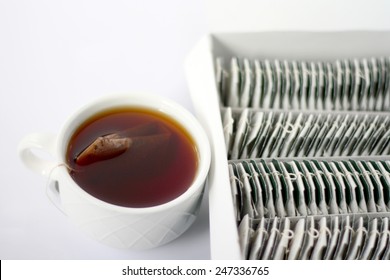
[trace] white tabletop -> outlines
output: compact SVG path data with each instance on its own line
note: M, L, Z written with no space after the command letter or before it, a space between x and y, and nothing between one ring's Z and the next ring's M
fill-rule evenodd
M141 91L159 94L174 100L193 112L184 74L184 58L206 31L205 13L202 1L182 1L176 0L154 1L112 1L82 0L60 1L39 0L35 1L21 0L17 1L0 1L0 125L1 129L0 186L0 259L210 259L210 251L207 196L203 202L199 217L190 229L175 241L162 247L146 251L120 250L108 247L88 238L78 229L68 222L65 216L52 205L45 192L47 180L25 168L16 155L17 145L23 136L31 132L58 132L66 118L77 109L95 98L111 93Z

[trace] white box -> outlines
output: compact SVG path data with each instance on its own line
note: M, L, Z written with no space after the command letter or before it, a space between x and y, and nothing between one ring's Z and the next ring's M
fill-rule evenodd
M242 1L233 9L235 1L230 0L226 2L213 1L212 8L214 12L219 9L217 19L221 19L225 25L218 22L220 29L239 31L234 33L224 32L214 32L205 37L196 45L186 61L186 68L188 83L197 116L208 134L212 150L212 162L209 177L209 196L211 248L211 255L213 259L241 259L236 222L235 222L228 170L228 165L221 121L219 96L216 87L214 62L216 57L222 57L229 58L233 55L250 58L322 60L328 60L332 61L338 58L352 58L380 56L390 56L390 21L381 12L379 17L371 13L381 11L389 6L383 2L377 3L383 7L362 6L362 1L345 1L352 5L358 5L362 11L370 12L369 19L365 18L360 22L355 14L349 16L357 28L353 28L340 21L341 30L345 25L351 30L335 31L338 25L329 27L330 32L318 27L324 22L319 19L313 26L321 31L265 31L253 32L254 28L260 29L264 19L257 21L248 20L242 15L252 15L259 11L267 15L259 6L262 1ZM229 21L229 14L239 14L244 21L236 24L240 27L235 28L235 21ZM321 10L326 14L322 18L329 16L330 6L327 10ZM296 4L309 3L306 1L291 1ZM318 7L323 9L324 1L319 1ZM284 26L280 24L274 29L279 30ZM249 2L251 6L244 6ZM332 0L329 4L335 4Z

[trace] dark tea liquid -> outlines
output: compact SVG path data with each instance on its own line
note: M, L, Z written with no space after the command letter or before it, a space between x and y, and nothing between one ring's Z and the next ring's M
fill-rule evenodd
M165 203L179 196L187 190L193 181L197 171L198 161L198 152L192 138L180 124L159 112L133 108L119 108L102 112L94 116L81 125L73 135L69 143L67 153L67 162L70 175L79 186L94 197L109 203L121 206L138 208L154 206ZM157 129L149 131L135 134L136 143L123 153L114 157L81 165L76 163L77 156L99 137L115 133L121 133L130 129L142 131L142 127L147 127L151 125ZM169 136L162 138L153 136L162 134Z

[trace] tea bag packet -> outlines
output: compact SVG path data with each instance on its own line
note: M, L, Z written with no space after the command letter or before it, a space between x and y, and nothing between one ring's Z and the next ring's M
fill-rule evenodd
M341 61L340 60L336 60L335 65L335 93L336 91L335 97L336 95L335 102L335 110L347 110L347 108L348 100L344 100L343 92L343 88L344 80L343 82L344 76L344 72L341 65Z
M360 178L362 182L363 187L365 191L365 195L367 206L369 212L377 212L377 209L374 197L374 186L371 181L369 172L365 169L361 161L351 161L352 165L354 165L355 169L360 173Z
M377 208L377 212L385 212L388 210L384 199L384 191L379 175L381 175L381 173L373 167L372 163L368 161L369 162L362 162L362 166L363 165L365 169L365 173L369 175L371 179L371 183L373 184L373 189L375 201Z
M359 143L355 153L357 155L367 155L368 153L367 148L370 138L376 129L379 118L378 114L377 116L370 120L370 125L369 123L368 128L363 135L363 136Z
M240 97L239 107L240 107L244 108L249 106L252 97L253 87L253 75L249 60L244 58L243 62L244 68L244 72L243 76L244 78L242 91Z
M239 222L241 219L241 211L243 203L242 199L240 186L237 186L237 183L241 183L236 175L233 169L233 165L229 163L228 170L229 170L230 184L232 193L234 210L235 210L236 221Z
M331 233L328 227L327 226L327 221L326 217L322 217L319 222L318 238L316 243L311 254L310 260L320 260L324 258L324 255L327 248Z
M296 223L293 236L290 242L288 254L287 259L292 260L297 260L299 257L300 252L302 248L303 242L305 238L305 218L300 218Z
M241 87L241 76L240 69L238 61L238 58L234 57L231 60L230 67L229 86L227 91L226 100L226 105L232 107L238 107L239 105L239 95Z
M265 60L265 65L266 83L266 89L264 93L263 102L262 100L263 106L263 108L273 108L272 106L273 96L272 96L274 89L274 84L273 73L270 61L269 60Z
M268 234L265 228L265 219L260 219L258 226L253 236L251 245L249 253L249 260L259 260L262 253L262 248L263 250L265 246L264 246L267 242L268 238Z
M350 142L356 130L358 123L358 115L355 115L355 116L351 122L349 123L348 128L347 128L345 133L340 141L336 154L339 155L344 155L347 153L347 149Z
M282 187L281 176L280 172L277 171L272 161L271 163L270 161L269 166L270 170L276 184L274 189L275 191L274 199L276 214L278 217L283 218L286 216L286 211L284 207L282 191Z
M333 259L334 253L335 253L337 244L339 240L341 231L340 228L339 216L335 216L331 218L331 230L330 239L327 246L324 257L325 260L329 260Z
M325 109L328 110L333 110L334 108L334 102L333 104L334 98L334 91L335 85L334 75L333 71L332 66L330 63L326 63L326 77L327 81L326 86L324 99Z
M317 94L318 80L318 75L315 62L310 62L310 86L308 94L307 101L308 109L311 110L318 109L317 102L318 98Z
M340 144L342 140L347 128L350 115L346 114L340 121L340 125L337 127L336 125L336 131L330 144L328 150L327 148L327 153L332 156L341 154Z
M356 199L358 204L359 210L360 208L359 212L366 213L369 211L367 207L367 205L364 191L364 187L362 182L360 179L360 174L359 172L355 170L350 161L342 161L341 163L348 171L348 173L353 179L356 184L355 195L356 193Z
M264 112L255 112L255 113L251 115L251 117L248 135L242 154L241 158L249 158L254 149L255 151L258 140L260 134L261 134L264 116Z
M358 192L357 187L357 185L352 176L352 175L347 169L343 163L344 162L339 162L338 165L345 179L346 188L349 189L349 194L350 198L349 207L351 213L358 213L364 211L362 208L359 208L358 203L360 203L362 199L361 195L358 200L356 193ZM364 198L363 200L364 204L365 204ZM363 208L366 209L366 208L367 207Z
M292 64L292 82L293 82L291 95L290 98L291 104L290 108L300 108L300 98L301 78L301 74L299 70L298 63L297 61L293 61Z
M308 155L309 157L313 157L318 154L319 154L319 149L328 130L331 123L332 115L330 114L328 114L326 118L322 123L320 127L320 129L317 135L317 136L313 142L313 145Z
M289 173L290 178L294 178L293 182L295 191L295 199L297 207L297 211L299 212L301 216L306 216L308 215L308 211L305 199L305 187L302 178L302 174L296 165L294 161L289 163L283 163L283 164L286 168L286 169Z
M267 210L266 215L267 218L274 218L276 215L274 204L273 193L273 179L271 176L270 171L267 166L266 164L260 163L258 165L260 171L260 175L264 178L266 185L265 191L267 199L265 203L265 206Z
M320 132L320 125L322 121L322 115L318 115L315 121L311 127L310 129L311 129L307 136L305 136L304 141L302 145L302 147L298 153L297 157L309 156L309 154L313 152L313 147L316 141L318 133Z
M233 135L233 131L234 119L232 116L232 111L230 107L227 107L224 112L223 115L223 127L225 143L227 152L229 153L230 151Z
M251 103L251 107L254 108L258 108L262 107L262 102L264 90L264 70L262 65L260 61L255 59L254 64L254 86L252 98Z
M238 121L237 128L235 134L234 141L232 147L232 151L230 157L230 159L237 159L239 158L245 142L245 139L247 135L248 125L249 121L248 120L248 109L244 109L241 113Z
M225 104L226 104L226 95L225 97L226 89L227 77L228 75L224 67L224 62L222 58L217 58L216 61L216 76L217 86L220 96L220 105Z
M97 138L76 156L75 161L78 166L85 166L93 163L118 157L126 152L128 155L130 162L134 164L142 159L147 158L156 153L163 153L170 141L171 134L169 130L160 124L153 122L144 124L138 125L134 127L120 131L97 137Z
M303 174L303 178L307 181L306 186L307 184L307 192L311 193L310 194L310 197L308 206L310 213L310 214L315 215L320 214L320 212L317 205L317 191L316 184L313 179L314 175L314 173L310 172L307 166L303 163L301 163L300 166L302 170Z
M307 162L309 161L303 161L306 166L314 176L312 176L313 180L316 184L316 197L318 197L318 201L317 204L320 212L324 215L328 214L329 213L325 192L326 187L323 178L323 174L317 167L314 163L313 161Z
M266 119L263 127L261 132L258 136L258 138L256 141L255 147L252 152L251 154L251 158L254 158L261 157L266 144L267 144L267 140L272 130L273 126L273 122L274 114L273 112L269 112L267 115L267 119Z
M339 170L334 162L330 162L328 163L324 163L328 165L328 169L330 169L333 174L335 186L336 186L336 193L337 203L339 208L340 214L346 214L349 212L347 208L346 191L346 187L344 183L343 174Z
M324 162L319 162L319 166L324 175L323 179L325 183L327 191L329 194L329 200L328 204L329 208L329 213L332 214L339 214L340 210L339 211L339 206L337 203L336 192L336 188L335 184L333 180L332 173L329 171Z
M381 161L375 163L381 175L383 186L382 184L383 188L384 200L386 204L388 210L390 210L390 174L384 167Z
M349 143L348 142L347 154L348 156L355 155L358 153L357 148L358 144L362 138L365 132L366 128L366 123L368 119L368 115L365 115L362 121L360 121L359 125L358 125L356 130Z
M278 243L276 244L272 259L275 260L281 260L285 259L286 253L288 249L288 245L290 240L294 237L294 232L290 229L291 225L289 218L284 218L281 223L280 232L281 232Z
M368 62L371 79L371 83L369 91L369 97L370 95L369 104L369 109L374 111L378 111L377 108L377 103L379 102L383 103L382 102L379 98L378 93L378 85L379 75L378 66L376 58L371 58Z
M289 131L287 136L280 151L280 157L287 157L290 155L293 144L294 144L294 140L299 132L299 131L301 127L302 117L303 119L303 114L301 113L299 113L295 120L294 124Z
M311 216L309 216L305 219L307 220L306 233L299 259L303 260L307 260L310 259L313 249L319 236L319 233L315 226L314 218Z
M284 71L282 76L283 80L282 85L281 108L287 111L290 107L292 87L292 70L289 62L285 60L284 59L283 65L283 69Z
M369 100L371 99L369 95L370 91L371 80L370 79L370 72L367 59L363 59L362 62L362 66L361 73L362 81L361 92L359 100L359 109L363 111L368 110L369 110Z
M345 219L343 225L342 231L337 246L334 257L335 260L342 260L346 258L348 248L352 237L354 233L354 231L351 225L350 218L350 216L345 216Z
M378 224L378 220L379 219L375 218L369 222L368 232L367 237L366 237L364 246L358 259L367 260L371 259L374 253L375 248L378 241L379 235Z
M279 137L282 132L283 128L284 113L280 113L274 126L273 127L273 131L269 138L268 139L267 144L264 148L262 155L266 157L273 157L271 156L276 153L273 152L276 151L277 145L280 139Z
M250 239L252 235L252 231L253 231L251 228L249 215L245 215L241 221L238 227L239 240L241 251L241 253L244 259L248 259L248 253L249 249Z
M299 133L296 139L292 148L292 151L295 156L297 156L302 149L303 151L303 144L311 127L312 127L314 118L313 114L310 114L304 122L303 125L303 127Z
M364 224L363 217L359 217L358 220L356 228L355 233L352 238L350 246L349 246L346 259L350 260L354 260L357 259L362 250L364 242L365 239L367 234L367 230L364 226Z
M382 120L380 121L378 126L376 130L373 133L367 145L368 153L369 154L373 154L373 150L386 131L389 119L389 117L387 116Z
M286 187L285 190L285 197L286 195L285 203L285 207L287 214L287 216L291 217L295 216L299 216L301 212L298 211L301 210L304 214L304 206L300 209L297 208L298 198L296 201L294 198L294 193L298 191L297 189L296 191L292 180L293 176L289 173L284 164L279 164L275 166L282 175L283 181Z
M237 170L240 182L243 183L239 186L241 186L241 190L243 199L243 206L241 210L241 217L242 217L248 214L249 218L254 218L257 214L255 211L254 203L252 199L252 191L251 186L249 180L249 176L247 172L245 170L242 163L238 163L237 166Z
M389 247L388 244L390 245L390 239L389 241L390 236L389 225L389 219L388 217L384 217L383 219L382 217L382 222L380 232L378 238L378 243L377 243L375 251L372 257L373 260L380 260L385 252L386 248Z
M339 124L341 117L340 115L337 115L335 119L333 121L329 129L325 135L325 137L322 142L318 148L320 153L319 155L322 156L328 156L330 155L330 151L331 144L335 135L336 131L339 126Z
M273 250L274 249L276 240L277 240L280 233L279 232L278 226L279 224L279 218L275 217L271 222L272 224L268 231L269 232L269 236L268 240L261 257L261 260L267 260L271 259L271 255Z
M253 192L255 192L256 196L256 200L254 201L255 207L255 212L257 213L257 217L262 219L265 215L265 209L263 199L263 190L262 185L265 185L264 181L263 183L263 178L260 178L260 173L255 163L251 162L248 166L249 167L251 176L250 181L252 181L252 188Z
M275 60L274 62L275 68L275 86L273 96L273 103L272 101L273 106L271 107L276 108L281 108L282 106L282 70L281 65L279 60Z

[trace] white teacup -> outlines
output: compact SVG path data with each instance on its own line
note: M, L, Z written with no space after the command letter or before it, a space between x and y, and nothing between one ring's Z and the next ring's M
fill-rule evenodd
M126 94L106 97L93 102L79 110L68 119L57 136L45 134L32 134L25 137L19 144L18 153L21 159L28 168L52 179L57 184L51 184L50 191L59 197L59 206L72 222L92 237L104 243L115 247L143 249L156 247L172 241L186 231L194 221L198 212L204 190L204 186L210 165L210 147L206 134L198 122L187 110L173 102L158 96L141 94ZM156 206L141 208L130 208L111 204L98 199L88 193L78 186L70 175L66 166L61 163L66 163L66 154L69 141L76 129L86 120L99 112L112 108L124 106L154 110L166 115L175 120L192 136L198 151L198 166L195 177L190 187L182 194L169 202ZM40 157L33 153L33 149L39 149L49 152L56 160L51 162Z

